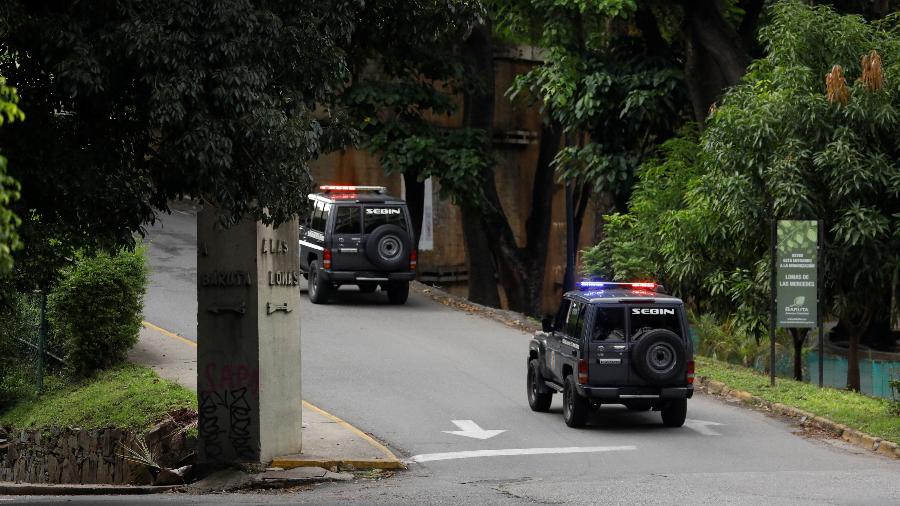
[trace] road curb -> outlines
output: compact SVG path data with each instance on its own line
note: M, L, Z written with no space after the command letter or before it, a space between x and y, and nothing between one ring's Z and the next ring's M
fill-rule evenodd
M413 280L410 287L415 291L441 304L460 310L473 313L498 322L515 329L528 333L532 333L541 330L541 323L513 311L494 308L471 302L465 298L451 294L437 287Z
M845 441L868 451L896 459L900 459L900 446L896 443L876 437L797 408L779 403L773 403L748 392L729 388L725 383L710 379L704 376L699 376L694 386L708 394L719 395L740 401L753 407L761 407L780 415L798 419L801 425L805 427L811 426L827 432Z
M185 485L167 486L138 486L116 485L70 485L48 484L16 483L0 483L0 495L10 495L14 496L29 495L51 496L64 495L142 495L166 493L183 488Z

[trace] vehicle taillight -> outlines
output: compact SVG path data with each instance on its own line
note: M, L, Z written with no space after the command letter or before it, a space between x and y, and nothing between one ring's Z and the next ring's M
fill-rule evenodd
M324 249L323 254L323 268L326 269L331 269L332 265L332 253L330 249Z
M588 362L584 359L579 359L578 364L578 382L583 385L588 383Z
M409 258L409 266L410 270L416 270L417 266L417 252L414 248L410 253Z
M689 384L693 384L694 380L695 370L695 365L694 361L689 361L687 364L687 383Z

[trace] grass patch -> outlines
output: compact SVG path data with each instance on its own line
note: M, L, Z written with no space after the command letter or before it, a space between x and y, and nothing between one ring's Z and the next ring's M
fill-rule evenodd
M148 428L171 410L186 407L196 409L196 395L191 391L177 384L160 378L149 368L131 364L127 364L102 372L75 385L56 382L42 395L23 399L0 415L0 425L21 428L49 426L91 428L110 427L141 430Z
M695 356L698 376L704 376L723 383L734 389L746 391L765 400L798 408L877 437L895 442L900 442L900 417L891 413L889 400L871 397L856 393L830 388L823 388L786 378L777 378L775 388L769 387L769 377L754 370L729 364L707 357Z

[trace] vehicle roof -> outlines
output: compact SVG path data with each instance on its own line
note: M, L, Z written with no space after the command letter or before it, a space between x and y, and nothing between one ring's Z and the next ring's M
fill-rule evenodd
M362 192L360 193L344 193L321 192L319 193L309 194L309 198L313 200L318 200L330 203L362 203L391 204L406 204L403 200L387 194L369 193Z
M625 303L629 302L652 303L677 304L683 304L682 300L676 297L664 293L647 290L619 287L613 288L584 290L574 290L566 293L565 297L583 302L592 303Z

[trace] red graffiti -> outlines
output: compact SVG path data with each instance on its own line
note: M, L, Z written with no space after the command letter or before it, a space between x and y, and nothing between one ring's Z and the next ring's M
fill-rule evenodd
M232 389L246 388L250 392L258 394L259 390L259 368L249 368L246 364L226 364L220 365L215 362L210 362L206 367L204 371L205 391L234 390Z

